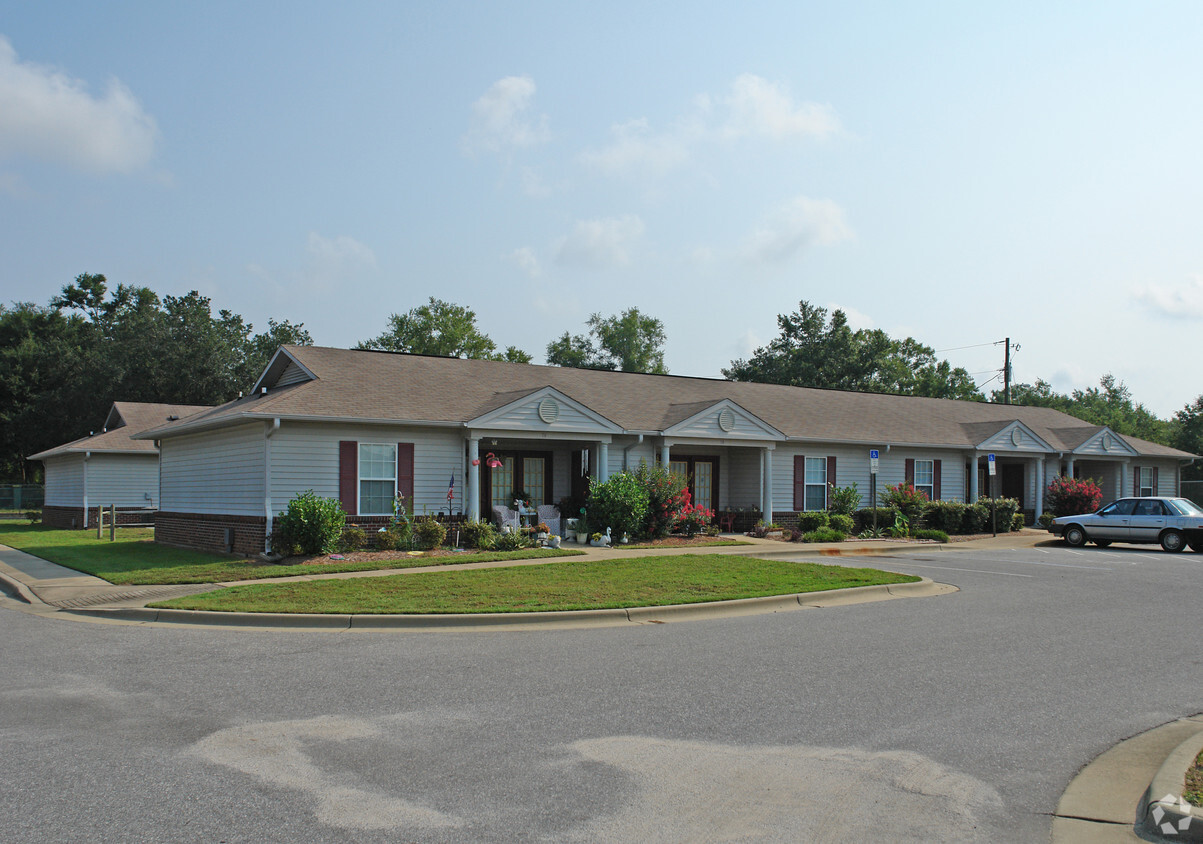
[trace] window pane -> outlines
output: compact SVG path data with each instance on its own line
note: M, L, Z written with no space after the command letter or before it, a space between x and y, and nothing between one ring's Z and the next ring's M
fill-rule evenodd
M523 458L523 482L525 491L530 495L532 505L537 505L545 503L545 458Z
M914 481L916 487L926 487L929 493L934 481L934 461L930 460L915 460Z
M514 477L514 461L512 457L501 457L502 468L495 468L491 470L491 498L492 506L513 507Z
M396 473L396 445L380 444L360 444L359 449L359 472L360 478L382 479L395 479Z
M807 484L805 491L805 510L810 511L826 510L826 486Z
M688 478L688 462L684 461L670 461L669 466L669 471L673 474L677 475L682 478Z
M693 503L697 506L712 509L713 464L708 461L696 461L694 466Z
M394 492L394 485L392 481L360 481L360 511L362 515L391 515Z
M805 480L807 484L816 483L826 484L827 476L827 461L825 457L818 458L806 458L805 475Z

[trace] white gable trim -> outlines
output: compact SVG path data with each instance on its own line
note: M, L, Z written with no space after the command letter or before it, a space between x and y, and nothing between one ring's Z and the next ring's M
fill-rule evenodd
M722 399L670 427L663 432L665 437L677 437L704 438L714 444L719 445L733 442L756 441L783 441L787 438L783 433L729 399Z
M1058 452L1062 450L1056 448L1039 436L1030 428L1022 422L1015 420L975 446L978 451L1009 453Z
M1131 446L1124 438L1117 434L1108 427L1105 427L1071 452L1077 456L1089 455L1095 457L1099 456L1121 458L1140 456L1140 452Z
M544 434L582 434L611 435L624 433L622 427L558 390L549 386L529 393L515 400L466 422L467 428L505 431L540 436Z
M256 382L252 389L252 394L258 394L265 386L269 389L275 386L279 378L291 365L297 367L307 376L306 380L316 380L317 376L286 350L280 347Z

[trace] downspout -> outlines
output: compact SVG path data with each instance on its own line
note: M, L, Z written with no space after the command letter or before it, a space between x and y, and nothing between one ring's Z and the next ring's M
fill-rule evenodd
M82 526L85 532L88 528L89 508L87 475L88 463L92 455L91 451L85 451L82 463L83 504L83 524Z
M265 528L264 549L265 553L271 553L271 537L273 530L273 512L271 490L272 463L271 458L271 439L273 435L280 427L281 419L277 416L271 423L265 426L265 473L264 477L265 483L264 497L265 515Z
M639 434L636 442L632 443L623 449L623 469L624 471L628 469L628 454L631 449L643 443L644 439L644 434Z

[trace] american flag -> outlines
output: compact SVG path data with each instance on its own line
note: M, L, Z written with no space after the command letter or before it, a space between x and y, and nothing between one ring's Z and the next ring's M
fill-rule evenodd
M454 473L452 473L450 478L448 491L447 494L447 499L449 503L453 500L454 496Z

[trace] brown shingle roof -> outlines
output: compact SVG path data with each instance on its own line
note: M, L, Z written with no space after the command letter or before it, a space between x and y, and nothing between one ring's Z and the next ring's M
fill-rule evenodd
M971 448L1016 419L1057 449L1073 450L1099 428L1053 409L929 398L850 392L666 375L640 374L308 346L287 346L281 348L318 377L314 380L252 395L155 432L169 437L175 430L230 424L241 419L274 417L387 421L434 424L462 424L544 387L553 387L628 431L660 432L711 404L729 399L792 439L896 445L912 444ZM1195 455L1125 437L1142 453L1187 458Z
M135 435L150 429L166 425L171 417L182 420L199 412L214 409L210 406L202 406L115 401L106 419L107 430L29 456L29 460L42 460L71 453L88 451L110 453L156 453L152 440L130 439Z

